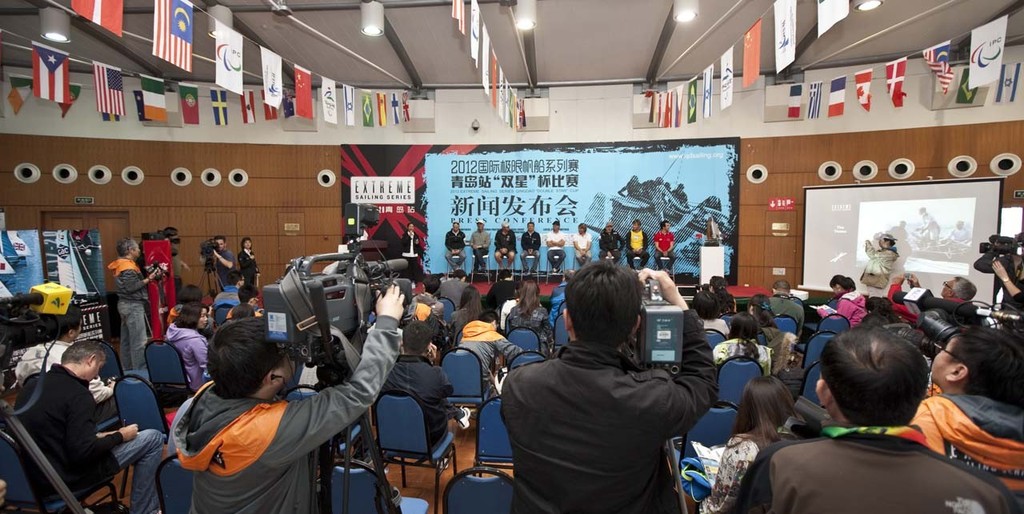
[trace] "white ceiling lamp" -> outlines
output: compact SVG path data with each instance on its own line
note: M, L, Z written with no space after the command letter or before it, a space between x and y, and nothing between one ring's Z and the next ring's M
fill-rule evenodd
M231 11L228 7L218 4L210 6L207 10L207 14L210 16L208 22L208 33L210 37L217 37L216 28L217 30L217 21L219 21L229 29L233 29L233 16Z
M853 6L856 11L863 12L873 10L879 7L883 4L883 0L853 0Z
M537 24L537 0L518 0L515 11L516 27L521 30L525 31L534 29Z
M47 7L40 10L40 16L41 36L50 41L61 43L66 43L70 42L70 17L66 10L55 7Z
M698 16L699 10L699 0L674 0L673 15L676 22L689 22L694 20Z
M362 2L360 7L361 13L361 32L365 35L374 37L381 36L384 31L384 6L380 1L374 0Z

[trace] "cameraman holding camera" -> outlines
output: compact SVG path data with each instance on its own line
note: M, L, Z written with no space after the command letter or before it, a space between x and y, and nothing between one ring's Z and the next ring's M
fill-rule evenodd
M515 368L502 385L502 415L508 429L516 467L512 512L679 513L678 498L674 489L680 479L671 475L662 449L670 438L687 432L717 399L716 373L700 319L690 310L666 272L644 269L639 275L606 259L584 265L567 285L565 317L570 340L558 358ZM661 369L642 371L622 351L639 326L643 280L657 279L665 301L684 309L683 343L679 374L673 376Z
M1012 237L994 235L990 236L987 243L980 244L981 257L975 261L974 267L978 272L995 274L1005 292L1003 303L1019 308L1024 305L1024 266L1020 252L1024 242L1024 232Z
M158 267L145 276L136 263L141 254L138 243L130 238L124 238L115 245L119 258L112 262L107 266L114 274L118 299L117 307L121 318L120 349L120 358L123 369L127 370L146 369L144 351L150 332L147 316L148 284L162 276Z
M369 331L360 362L348 382L324 389L314 396L300 401L275 400L294 373L294 364L285 352L276 345L265 341L266 323L260 318L246 318L225 325L219 329L209 349L209 372L214 381L200 390L172 434L183 467L195 471L192 513L316 513L318 508L314 450L360 417L373 402L397 359L401 338L397 325L403 313L404 295L393 286L376 303L377 320L374 329Z
M237 263L234 254L227 248L225 235L216 235L211 239L217 244L217 248L211 252L215 261L216 271L222 288L230 283L228 275L229 272L237 269Z

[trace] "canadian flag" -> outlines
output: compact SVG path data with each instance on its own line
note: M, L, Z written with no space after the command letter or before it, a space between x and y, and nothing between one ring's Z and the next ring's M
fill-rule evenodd
M866 111L870 111L871 105L871 99L870 88L873 72L870 68L856 73L855 78L857 97L860 104Z
M906 94L903 90L903 86L906 72L907 58L905 57L886 64L887 90L895 107L900 109L903 105L903 100Z

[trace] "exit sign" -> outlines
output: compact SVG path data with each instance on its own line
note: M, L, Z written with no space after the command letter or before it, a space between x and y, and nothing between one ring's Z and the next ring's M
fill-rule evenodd
M75 196L74 199L74 205L93 205L95 202L95 198L87 196Z
M1024 190L1014 190L1014 199L1024 199Z

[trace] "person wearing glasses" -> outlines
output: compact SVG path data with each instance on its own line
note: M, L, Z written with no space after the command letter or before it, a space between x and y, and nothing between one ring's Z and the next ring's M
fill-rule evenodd
M972 300L977 293L977 287L967 278L957 276L943 282L942 290L940 294L942 299L948 300L958 303L962 303ZM910 311L906 306L896 303L893 299L894 294L902 290L902 286L905 280L913 288L921 287L918 278L913 273L895 278L890 286L887 296L893 304L893 309L896 314L909 323L916 324L918 315Z

